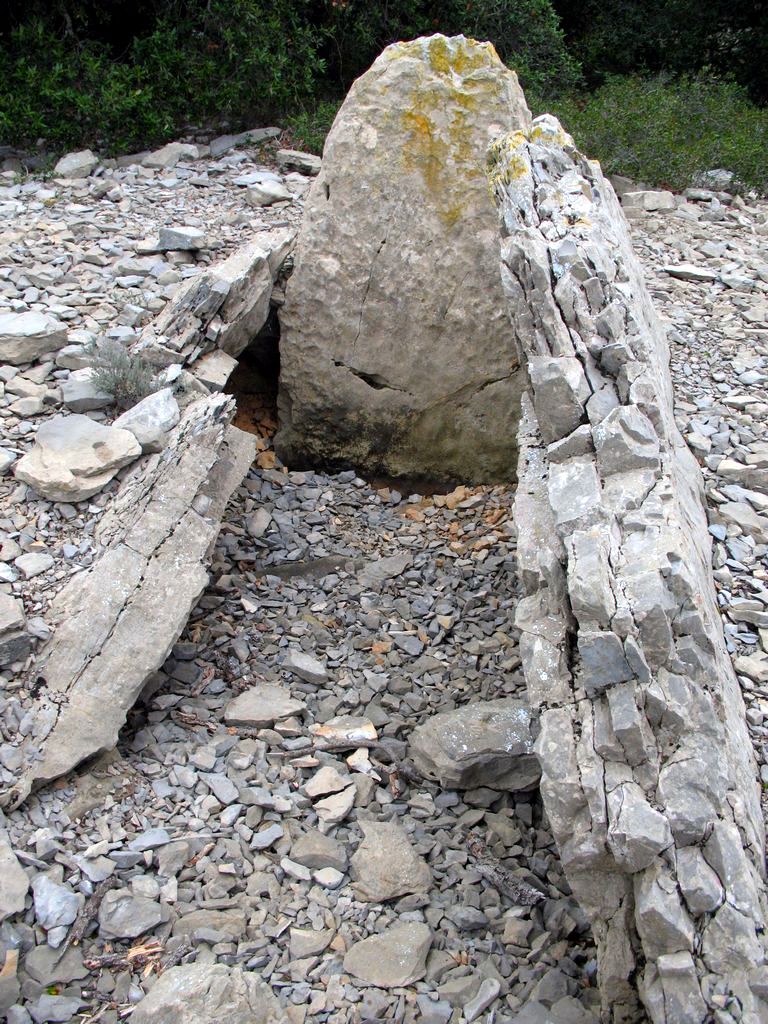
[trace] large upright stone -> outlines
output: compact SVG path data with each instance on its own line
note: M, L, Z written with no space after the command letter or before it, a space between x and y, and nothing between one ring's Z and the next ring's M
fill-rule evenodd
M515 463L514 439L522 384L515 340L506 315L497 258L496 221L484 173L485 149L500 130L526 127L531 119L515 74L503 66L491 44L439 35L391 45L353 86L327 138L322 166L309 195L282 318L278 452L293 465L309 462L357 467L391 474L480 481L512 477Z

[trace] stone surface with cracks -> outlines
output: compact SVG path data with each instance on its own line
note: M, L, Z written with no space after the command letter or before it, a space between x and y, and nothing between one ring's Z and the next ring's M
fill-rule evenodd
M481 482L513 477L516 454L509 448L516 429L523 378L506 311L495 252L496 221L483 170L483 151L498 132L528 125L530 117L515 74L504 67L490 44L439 36L391 45L353 86L326 141L322 167L309 195L281 320L280 428L276 443L279 456L293 465L311 463L408 476Z
M520 435L520 483L516 506L521 577L527 593L518 611L523 662L531 701L541 714L538 744L544 800L574 894L590 917L597 942L606 1021L634 1020L640 999L654 1024L717 1019L726 1005L752 1024L766 1018L759 969L765 958L764 841L756 776L741 693L725 648L709 566L710 551L699 467L675 426L665 335L646 289L616 197L596 164L584 159L553 117L534 120L532 131L504 136L492 146L490 175L503 220L502 269L512 320L525 354L548 372L532 374L532 402L526 395ZM568 397L552 423L540 385ZM580 434L566 450L565 425ZM579 362L587 388L572 368Z
M149 457L124 481L120 493L100 525L98 538L103 550L91 569L75 576L58 595L50 613L55 632L33 666L39 695L34 711L34 726L24 743L24 763L14 786L1 795L3 803L14 808L35 788L62 775L88 757L112 749L126 717L148 677L164 662L207 582L206 568L228 498L248 470L256 451L254 438L230 426L235 401L220 394L191 404L162 453Z

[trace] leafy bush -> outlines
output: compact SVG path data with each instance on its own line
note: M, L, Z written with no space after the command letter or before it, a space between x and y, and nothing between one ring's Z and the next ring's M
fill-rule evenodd
M592 94L566 98L550 105L583 151L600 160L606 173L619 173L651 185L679 190L694 184L697 174L708 169L723 167L733 172L740 188L768 193L768 110L752 105L742 90L734 84L703 77L673 80L663 78L614 77Z
M159 389L161 385L154 373L154 368L139 356L130 354L119 342L110 341L93 350L92 382L98 390L113 397L116 405L123 410L130 408Z
M296 148L322 156L325 139L331 127L341 104L341 100L321 100L314 103L306 105L295 113L287 116L286 121L286 126L291 135L291 145Z
M166 140L190 121L227 117L242 123L253 117L256 121L293 106L312 93L323 67L308 24L300 17L305 4L288 0L213 0L184 4L158 1L159 12L146 33L130 38L120 57L116 59L104 41L63 35L52 14L25 20L0 39L0 141L29 146L42 136L48 144L62 146L99 145L119 152Z

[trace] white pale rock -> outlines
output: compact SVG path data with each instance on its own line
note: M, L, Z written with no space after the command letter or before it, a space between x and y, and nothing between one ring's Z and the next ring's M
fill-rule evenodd
M671 276L683 280L695 282L711 282L717 280L718 274L714 271L688 264L682 263L683 264L670 265L664 266L662 269Z
M42 496L54 501L81 501L94 495L110 481L119 469L131 462L141 454L141 448L133 434L127 431L97 423L83 415L56 416L42 423L38 430L33 448L15 466L15 476L29 485Z
M0 364L7 363L18 365L33 361L39 357L62 348L67 343L67 333L65 325L48 314L31 311L18 314L12 313L0 313Z
M141 454L141 447L131 432L113 427L106 427L76 413L72 416L55 416L40 425L32 451L16 463L14 470L16 478L30 484L38 494L55 502L80 502L96 494L118 471Z
M356 794L356 787L352 785L345 789L315 802L314 808L318 816L321 831L326 831L331 827L344 819L349 814L353 807Z
M14 560L14 564L21 572L25 579L30 579L48 570L54 563L54 559L51 555L40 552L29 552L18 557Z
M246 201L249 205L258 207L271 205L278 202L293 201L293 193L281 183L266 180L249 186L247 193Z
M530 116L515 75L503 66L491 44L437 35L389 46L351 88L326 140L321 169L310 190L281 318L280 427L275 441L279 456L289 463L301 460L343 463L393 476L416 475L477 481L508 479L514 462L513 443L523 382L515 340L506 318L498 262L497 221L482 168L487 144L500 130L527 127Z
M166 145L148 154L143 158L142 163L145 167L164 169L169 169L173 167L181 160L196 160L199 156L199 148L193 145L173 142Z
M424 977L426 969L426 958L432 943L432 933L427 925L416 922L393 925L382 932L352 945L344 958L344 970L368 984L386 988L400 987L410 985Z
M163 388L143 399L116 419L113 423L113 427L130 431L135 437L145 452L155 450L169 430L176 426L180 418L180 410L171 388Z
M70 153L61 158L54 167L54 175L63 178L76 179L88 177L99 164L99 159L91 150L87 149L82 151Z

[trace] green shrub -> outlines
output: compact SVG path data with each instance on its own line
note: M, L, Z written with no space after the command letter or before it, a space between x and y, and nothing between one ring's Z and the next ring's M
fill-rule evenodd
M753 105L737 85L704 77L685 79L615 77L591 95L573 95L549 105L585 153L599 160L607 173L618 173L654 186L680 190L695 183L698 173L721 166L733 172L741 189L768 193L768 110Z
M40 136L50 145L63 147L93 145L121 152L166 140L186 124L227 117L240 123L262 120L291 107L313 93L324 66L303 13L306 3L289 0L204 0L183 4L165 0L147 32L131 39L117 59L103 41L62 34L52 14L26 20L0 39L0 141L17 145L32 145Z
M161 385L155 374L154 368L139 356L130 354L119 342L108 341L93 350L92 375L92 382L98 390L113 397L116 406L123 410L130 408L159 389Z
M326 137L331 127L341 104L341 100L321 100L304 106L296 112L286 117L286 126L291 135L291 145L295 148L321 155Z

